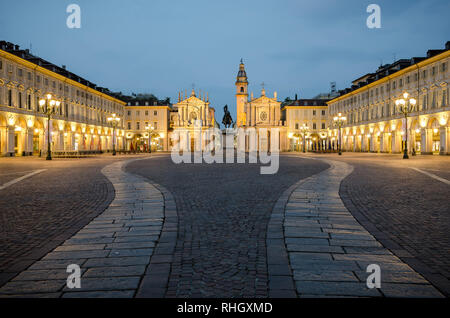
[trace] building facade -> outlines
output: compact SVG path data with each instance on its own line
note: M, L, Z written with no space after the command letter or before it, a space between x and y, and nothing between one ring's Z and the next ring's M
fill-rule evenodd
M204 150L206 145L207 141L215 138L215 136L210 136L211 128L216 128L215 113L215 109L210 106L209 97L208 93L201 95L201 91L196 95L193 88L189 97L184 92L184 99L181 92L179 94L177 104L174 105L173 110L170 114L169 151L176 146L181 150L197 151ZM201 142L195 142L195 140L201 140Z
M317 150L317 151L329 149L331 145L328 141L328 108L326 103L327 99L296 99L282 108L282 119L285 119L285 124L287 129L288 147L288 151L310 151ZM329 142L333 142L331 138Z
M2 156L28 155L45 153L47 148L47 137L50 132L51 147L53 151L107 151L112 149L113 141L113 129L107 120L114 112L118 117L123 119L125 103L110 95L108 90L100 87L68 71L63 67L59 67L31 54L28 50L20 50L19 46L0 40L0 152ZM39 105L39 100L44 98L48 93L61 102L49 124ZM121 149L124 145L124 137L123 120L121 120L116 130L116 148Z
M152 105L148 102L138 103L140 102L128 102L125 108L125 125L126 149L129 150L148 151L149 143L151 143L152 151L168 151L169 147L169 129L170 113L172 109L170 105Z
M251 140L246 132L245 141L242 146L247 152L251 149L265 151L269 150L284 151L288 149L288 145L286 132L286 128L284 122L281 118L281 103L277 99L277 92L273 92L273 97L266 96L266 90L262 88L260 97L255 98L251 92L249 99L248 90L248 80L244 64L241 59L235 84L236 88L236 98L237 114L236 127L245 130L243 131L255 130L256 134L256 145L251 145Z
M449 72L450 42L447 42L444 50L429 50L426 57L399 60L394 63L382 66L374 73L367 74L353 81L352 87L340 92L340 96L328 101L328 122L330 127L329 138L338 139L338 129L333 126L333 118L339 114L346 117L346 121L342 129L342 147L344 151L399 153L404 149L406 139L408 143L407 148L409 152L425 154L450 154L450 133L449 118L450 114L449 99ZM396 106L395 101L401 98L405 91L417 101L406 121L404 116Z

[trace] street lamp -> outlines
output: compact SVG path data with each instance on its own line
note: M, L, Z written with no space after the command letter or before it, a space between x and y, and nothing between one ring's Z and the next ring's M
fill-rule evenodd
M148 152L151 153L151 135L152 135L154 131L154 127L150 125L148 126L146 126L145 129L147 131L148 135Z
M407 118L410 112L411 113L414 109L415 104L416 106L416 99L412 98L408 99L409 95L406 91L403 94L403 98L397 99L395 102L396 106L398 107L400 111L405 117L405 145L404 150L403 159L409 159L407 147L408 141L408 127Z
M299 128L303 135L303 151L305 154L306 140L306 133L309 129L309 128L305 123Z
M57 100L53 98L52 94L48 93L46 97L39 100L39 104L41 108L41 112L47 116L47 141L48 145L47 154L46 160L52 160L51 154L50 135L50 126L51 116L57 112L57 109L60 105L60 101Z
M346 121L346 117L341 115L343 114L339 112L337 117L336 115L333 119L335 126L337 126L339 131L338 142L338 154L341 155L342 155L341 144L342 137L341 136L341 128L345 121Z
M114 156L116 155L115 144L115 137L116 127L119 123L120 122L120 118L115 115L117 114L113 113L112 116L107 118L107 121L112 125L113 129L113 151L112 155Z

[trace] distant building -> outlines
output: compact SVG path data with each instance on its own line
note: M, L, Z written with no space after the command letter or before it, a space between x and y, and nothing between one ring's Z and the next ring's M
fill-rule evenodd
M305 146L306 146L305 150L325 150L330 145L327 145L328 129L328 120L327 99L316 99L296 99L282 108L282 119L285 120L285 124L288 132L287 136L289 145L288 150L295 151L301 151L303 148L303 143L306 142ZM301 130L306 127L305 131Z
M281 103L277 99L277 92L274 92L272 97L267 96L263 86L260 97L254 97L252 92L249 99L248 90L248 80L244 64L241 60L235 84L236 88L237 119L236 124L237 128L243 128L244 130L255 129L257 136L257 144L255 149L263 151L274 150L274 144L270 142L273 137L278 139L278 150L284 151L288 146L286 138L286 128L281 118ZM247 152L251 148L249 135L245 135L245 149ZM277 133L277 136L272 135Z
M169 147L168 141L170 113L172 109L170 105L158 105L156 101L150 104L150 101L141 100L137 101L132 100L128 102L125 108L125 126L126 148L127 150L148 151L149 143L151 142L152 151L168 151Z
M200 91L197 96L193 88L189 97L184 92L184 98L181 92L179 93L178 100L170 114L169 149L172 149L179 141L181 150L199 151L204 149L206 142L205 140L209 140L213 136L205 136L211 131L208 129L216 127L215 110L210 104L208 93L201 95ZM176 130L188 132L188 135L182 134L180 136L180 140L177 141L171 133ZM194 142L196 132L195 129L199 129L200 138L203 142L200 144ZM195 127L196 122L199 126Z

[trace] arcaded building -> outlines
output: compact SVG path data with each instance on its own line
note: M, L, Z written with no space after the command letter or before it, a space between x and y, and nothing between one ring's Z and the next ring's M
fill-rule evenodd
M449 70L450 42L446 42L445 49L429 50L425 57L414 57L410 59L402 59L390 64L380 66L375 72L364 75L353 81L351 87L341 91L339 97L333 99L328 102L328 122L331 128L333 124L333 118L339 114L347 118L342 130L342 146L345 151L400 153L404 148L406 141L408 151L423 154L450 154L450 131L449 118L450 114L449 99ZM407 123L395 101L402 98L405 92L408 93L407 101L413 98L416 102L408 116ZM338 129L334 126L330 131L330 138L338 138Z
M21 50L19 46L5 41L0 41L0 152L2 156L8 156L40 154L47 152L47 138L49 133L52 151L68 152L91 151L108 151L112 149L113 143L113 128L107 120L113 113L120 118L116 131L116 149L124 148L124 133L123 120L125 103L111 95L108 89L98 86L67 70L64 66L60 67L32 54L27 50ZM60 103L48 126L47 118L39 104L39 100L45 97L50 94Z

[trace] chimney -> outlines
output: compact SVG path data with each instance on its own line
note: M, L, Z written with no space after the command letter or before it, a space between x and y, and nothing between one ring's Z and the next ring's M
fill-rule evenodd
M274 91L274 99L277 100L277 93L278 92Z
M62 67L65 71L66 69L66 65L62 65Z

